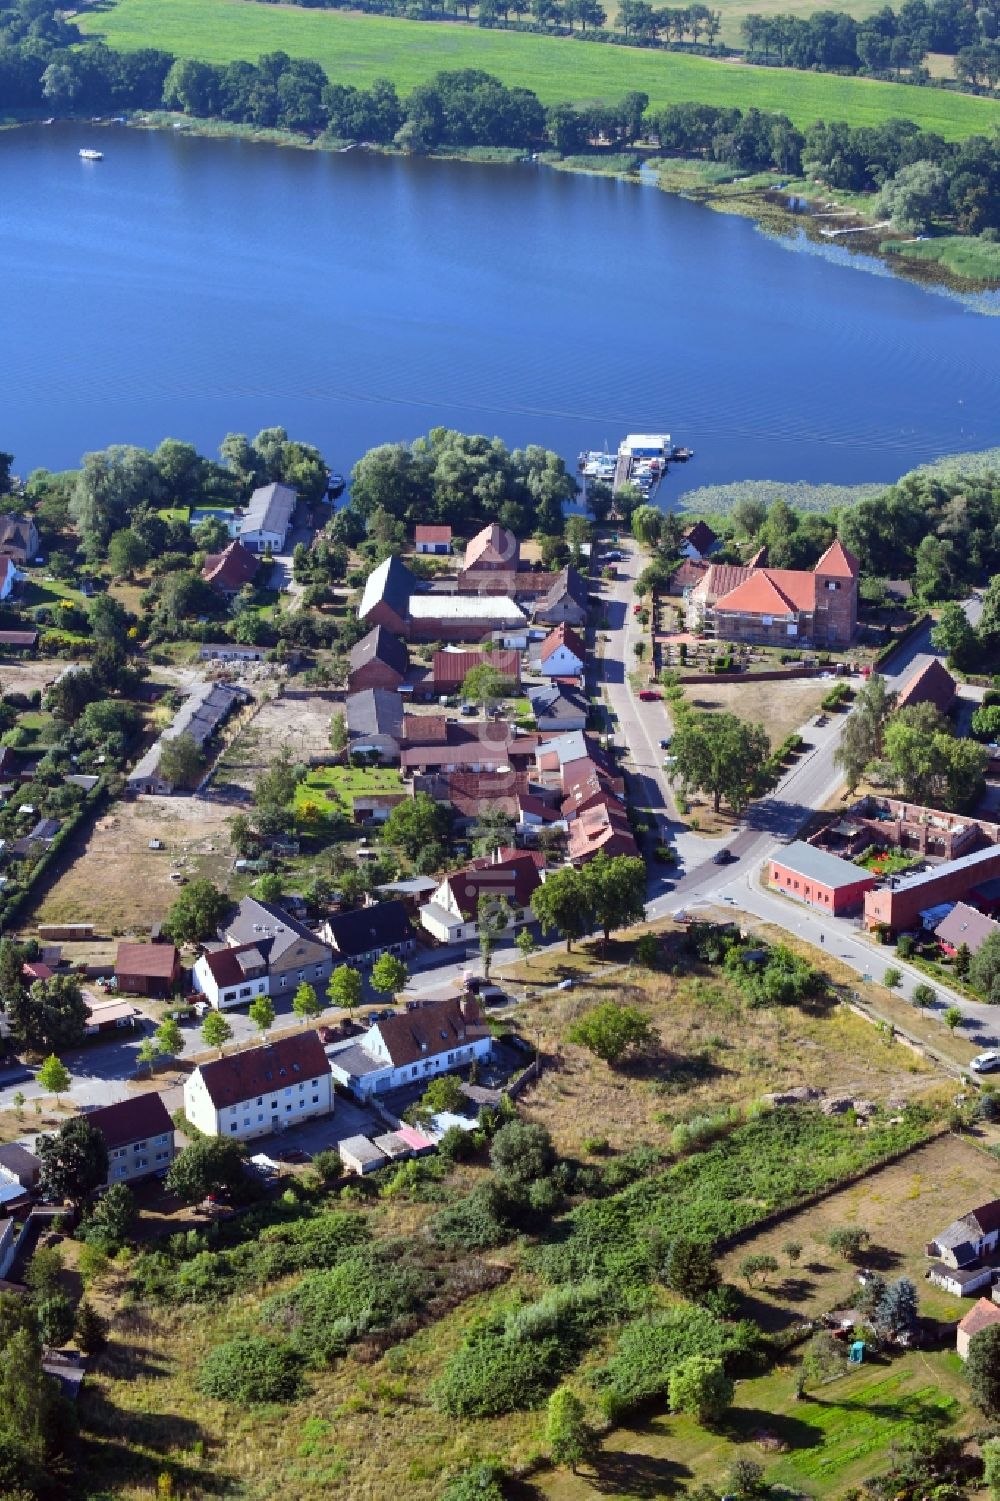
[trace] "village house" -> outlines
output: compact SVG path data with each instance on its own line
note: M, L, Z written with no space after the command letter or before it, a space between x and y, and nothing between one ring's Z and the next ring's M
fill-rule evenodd
M495 772L454 772L417 777L414 781L414 792L425 792L437 802L452 807L458 828L465 828L474 823L485 813L500 810L513 819L517 819L519 798L529 790L529 778L525 771L506 770Z
M528 688L527 695L539 732L564 732L584 729L589 715L588 704L583 694L561 683L552 682L541 686Z
M954 1221L926 1245L926 1254L950 1268L962 1269L970 1268L996 1252L1000 1238L1000 1199L993 1199Z
M625 809L611 797L604 796L601 801L591 804L582 811L574 814L568 823L567 856L574 865L584 864L601 851L609 857L625 856L638 857L639 850Z
M353 693L346 699L345 710L350 752L378 758L383 765L399 762L404 720L403 703L398 693L387 688L369 688Z
M424 1006L374 1023L362 1037L335 1044L327 1050L333 1078L360 1100L466 1067L475 1060L490 1056L492 1036L482 1023L476 999L469 997Z
M405 643L384 626L377 625L350 650L347 685L350 695L366 689L398 690L405 680L409 669L409 655Z
M527 615L512 599L501 593L494 597L470 593L450 593L442 590L421 592L412 573L395 555L391 555L368 574L358 611L358 618L368 629L380 625L408 640L480 641L498 632L515 632L526 628Z
M534 605L531 618L538 624L553 626L564 624L579 628L584 627L587 621L589 604L587 582L575 568L568 566L558 572L545 594Z
M40 633L36 630L0 630L0 650L11 651L21 654L25 652L34 651L38 643ZM0 591L0 598L4 597Z
M671 574L668 583L667 592L670 596L679 597L684 596L703 579L708 570L709 564L693 559L686 558Z
M15 1212L27 1206L37 1196L41 1172L41 1160L36 1154L17 1143L0 1145L0 1206L6 1214Z
M958 1324L956 1330L956 1352L963 1361L968 1358L970 1341L984 1330L1000 1323L1000 1306L982 1296Z
M319 994L324 989L333 969L333 951L312 931L279 906L245 896L222 935L224 946L203 953L196 962L191 975L197 989L214 1008L225 1009L245 1004L263 993L274 998L291 997L300 982L307 981Z
M795 840L770 859L769 870L769 883L783 894L835 915L858 908L864 897L877 883L877 877L867 870L804 841Z
M390 954L402 959L410 958L415 951L416 943L404 903L400 900L389 900L355 909L332 914L325 920L320 930L320 936L333 951L337 961L357 967L373 965L383 954Z
M586 648L582 640L570 626L558 626L541 642L538 652L538 670L547 677L578 678L582 675L586 661Z
M288 1036L200 1065L184 1080L184 1113L193 1126L208 1136L245 1140L282 1131L310 1119L334 1113L333 1075L317 1031L311 1030Z
M262 645L246 644L226 640L212 643L202 643L199 648L199 659L203 661L244 662L264 662L267 656L267 648Z
M201 570L201 576L217 594L228 600L233 599L243 587L253 582L259 568L259 558L238 540L233 540L221 553L208 555Z
M159 1093L147 1092L86 1113L86 1121L102 1133L108 1153L107 1184L130 1182L152 1176L164 1176L175 1156L174 1126Z
M181 969L179 953L173 943L141 943L121 942L118 946L115 964L115 977L118 991L164 998L172 994L179 981Z
M678 550L685 560L704 561L714 552L718 550L720 543L718 536L704 520L699 520L685 532Z
M448 726L447 738L414 745L406 743L400 756L403 776L432 773L448 774L459 771L474 773L526 770L535 757L538 741L537 735L518 732L516 727L502 721L493 721L468 727ZM408 730L412 720L408 716L406 724Z
M896 701L896 710L922 703L929 703L943 714L947 714L955 699L957 688L956 681L939 658L932 658L908 680L900 691Z
M258 554L283 552L297 500L297 492L292 488L276 482L254 489L238 527L239 540L249 551Z
M971 956L978 952L987 938L1000 933L1000 924L983 913L963 902L958 902L933 931L944 953L953 957L964 944Z
M9 513L0 515L0 556L7 558L14 564L27 564L35 558L39 551L39 535L33 518Z
M714 563L687 595L687 629L728 641L773 645L846 646L853 641L857 628L859 562L839 541L833 542L812 570L773 569L752 563L741 566Z
M451 525L435 524L417 524L414 535L416 553L422 555L449 555L452 549L452 529Z
M502 851L497 857L477 859L441 880L430 901L420 907L420 920L427 932L441 943L450 944L474 941L478 938L478 918L480 902L506 902L511 912L505 932L510 932L534 920L530 904L533 893L543 883L536 857L528 851Z
M473 593L498 589L503 593L513 589L520 562L520 545L514 533L494 522L485 527L468 542L459 574L459 588Z

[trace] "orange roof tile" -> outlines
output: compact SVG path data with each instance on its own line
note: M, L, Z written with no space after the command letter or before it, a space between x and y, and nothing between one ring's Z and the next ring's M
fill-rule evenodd
M737 612L766 615L789 615L797 612L797 608L778 587L767 571L762 570L753 574L729 593L717 600L717 609L727 612Z
M859 561L838 539L833 542L815 565L814 573L836 577L857 577L860 567Z

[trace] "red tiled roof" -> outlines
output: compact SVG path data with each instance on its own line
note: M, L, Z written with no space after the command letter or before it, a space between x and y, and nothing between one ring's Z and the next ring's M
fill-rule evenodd
M464 817L478 816L485 808L500 807L514 816L519 795L527 789L528 778L525 772L455 772L446 777L443 797Z
M115 973L167 979L173 978L178 962L178 952L172 943L140 944L123 942L118 945L115 964Z
M34 630L27 631L19 630L2 630L0 634L0 645L9 646L21 646L32 647L38 642L39 632Z
M538 795L529 793L522 793L517 796L520 814L529 814L539 818L544 822L554 822L559 821L562 815L559 809L551 805Z
M962 1319L958 1325L958 1329L971 1337L985 1329L1000 1322L1000 1306L982 1296L975 1305Z
M671 587L683 589L699 582L704 576L710 565L703 560L687 558L674 571L669 579Z
M452 527L449 525L417 524L415 528L415 543L432 543L445 542L450 543L452 539Z
M173 1124L159 1093L152 1092L134 1096L115 1104L87 1112L86 1120L101 1131L109 1150L149 1137L173 1133Z
M329 1065L317 1032L311 1030L300 1034L278 1038L263 1046L227 1056L200 1066L200 1072L210 1098L218 1110L256 1096L271 1093L300 1080L305 1081L329 1074Z
M727 612L768 615L790 615L798 612L793 603L777 586L766 571L762 570L754 573L731 591L717 600L717 609Z
M574 654L581 663L586 662L586 646L579 636L571 627L561 624L554 629L542 642L540 650L540 661L545 662L562 644Z
M445 715L422 715L404 714L402 743L409 746L439 744L447 744L449 737L449 723Z
M446 878L459 909L468 920L477 915L480 896L485 895L505 898L517 907L528 907L532 895L541 883L538 867L529 852L518 851L514 856L495 864L488 858L474 861Z
M934 657L914 674L903 687L897 699L896 708L928 702L943 713L950 708L956 693L956 681L940 660Z
M625 810L610 799L606 798L581 812L569 825L567 852L571 862L586 858L609 846L613 847L613 853L636 856L638 849Z
M484 1034L477 1003L471 998L463 1001L455 1000L424 1007L416 1011L394 1016L375 1024L394 1067L401 1067L452 1049L473 1038L481 1038Z
M505 566L512 571L517 571L519 556L519 544L514 534L496 523L485 527L469 541L465 552L463 570L479 566Z
M859 560L838 540L834 541L821 557L815 566L814 572L825 576L854 578L858 575L860 568Z
M239 964L239 956L256 951L259 955L262 963L266 968L266 958L260 944L251 941L208 952L204 955L206 964L220 990L246 981L246 970Z
M488 666L516 684L520 684L520 654L514 650L505 649L486 652L472 651L439 651L434 653L431 674L435 686L460 686L469 671L480 666Z
M259 561L240 541L234 540L219 554L206 556L201 575L212 587L233 591L238 590L253 579L258 571Z

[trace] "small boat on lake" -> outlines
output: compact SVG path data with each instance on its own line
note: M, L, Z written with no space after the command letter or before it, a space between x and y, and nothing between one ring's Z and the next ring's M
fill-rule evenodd
M82 148L79 152L80 158L87 161L99 161L103 160L103 153L97 150L90 148Z

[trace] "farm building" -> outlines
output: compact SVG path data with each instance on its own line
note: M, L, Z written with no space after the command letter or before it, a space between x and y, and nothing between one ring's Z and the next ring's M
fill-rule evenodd
M385 1154L367 1137L362 1134L343 1139L338 1145L339 1155L346 1170L360 1176L384 1166L387 1161Z
M351 649L349 657L348 692L353 694L365 689L397 690L404 681L409 669L409 656L405 643L384 626L377 625Z
M383 764L399 762L404 718L402 700L397 692L386 688L368 688L351 694L346 701L346 720L350 752L376 757Z
M865 894L875 886L877 878L871 873L839 857L798 839L770 859L769 883L782 893L832 914L849 911L859 906Z
M452 529L451 525L419 524L415 526L415 553L422 555L449 555L452 549Z
M545 594L535 603L532 613L533 620L540 624L552 626L566 624L576 627L583 627L587 620L589 603L586 579L573 566L567 566L558 573Z
M956 696L956 681L938 658L932 658L905 683L897 698L896 710L922 703L930 703L942 714L948 713Z
M442 650L434 653L431 666L430 681L427 685L435 695L451 695L460 691L466 675L474 669L483 666L491 668L513 689L520 686L521 676L521 665L519 652L503 649L487 651Z
M222 683L213 684L206 681L198 684L178 711L172 723L140 760L128 777L126 785L132 794L173 792L173 785L159 773L162 741L184 734L190 735L199 747L204 747L238 705L245 701L246 695L241 689Z

